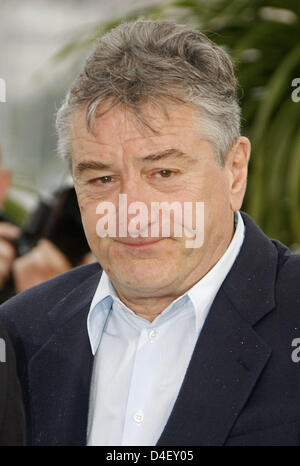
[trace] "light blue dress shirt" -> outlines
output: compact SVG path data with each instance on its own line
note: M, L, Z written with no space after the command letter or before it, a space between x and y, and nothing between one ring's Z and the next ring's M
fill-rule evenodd
M168 307L151 322L137 315L121 302L107 274L103 272L91 304L87 322L89 337L92 351L95 356L90 394L87 445L124 446L143 446L156 444L167 422L177 397L198 338L212 303L221 285L231 268L238 254L244 239L244 225L241 215L236 213L236 230L230 245L217 263L205 276L183 295L174 300Z

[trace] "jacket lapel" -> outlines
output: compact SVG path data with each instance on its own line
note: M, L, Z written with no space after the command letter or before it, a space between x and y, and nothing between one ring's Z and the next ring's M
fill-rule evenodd
M238 258L226 278L217 295L201 332L175 405L157 445L223 445L251 393L271 354L271 350L252 327L275 307L274 288L277 266L277 249L248 216L243 214L246 230L246 236Z
M246 402L255 384L271 353L268 347L239 315L222 292L217 298L208 316L196 346L184 381L170 418L157 445L222 445L241 410Z
M34 444L47 445L85 445L87 424L90 382L91 378L93 359L87 332L87 317L91 301L100 277L99 271L75 289L52 309L48 316L51 325L55 325L54 332L50 338L33 357L29 364L29 387L31 403L32 421L32 440ZM38 427L43 425L43 431Z

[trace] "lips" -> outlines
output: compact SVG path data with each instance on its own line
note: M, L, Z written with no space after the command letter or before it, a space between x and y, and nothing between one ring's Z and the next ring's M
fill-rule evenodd
M127 246L137 246L135 247L142 246L150 246L151 244L155 244L162 240L164 238L119 238L114 240L116 241L123 244Z

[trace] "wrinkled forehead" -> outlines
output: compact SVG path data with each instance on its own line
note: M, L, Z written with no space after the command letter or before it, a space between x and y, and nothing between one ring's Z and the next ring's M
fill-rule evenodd
M71 120L71 139L90 135L96 137L105 137L108 127L115 130L121 138L126 133L127 135L139 133L143 137L152 137L155 135L164 135L172 130L176 132L178 128L182 128L186 127L199 129L199 113L192 104L177 104L170 102L161 102L157 104L150 102L142 104L135 108L130 107L123 104L112 105L112 101L107 101L99 105L89 127L87 120L88 104L83 105L73 112Z

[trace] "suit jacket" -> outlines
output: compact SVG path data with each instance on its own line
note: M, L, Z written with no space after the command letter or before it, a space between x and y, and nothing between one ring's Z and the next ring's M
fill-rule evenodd
M25 420L23 403L21 389L19 382L17 378L15 358L13 348L6 331L2 324L0 324L0 446L19 446L24 445L25 439Z
M300 363L291 355L296 348L292 346L300 335L300 255L294 255L278 241L268 239L247 214L243 214L245 225L245 239L237 259L222 285L213 303L198 340L173 410L157 444L182 446L213 445L300 445ZM15 344L28 416L28 443L36 445L84 445L86 441L87 418L93 359L87 332L87 317L91 301L101 275L101 269L98 263L78 268L28 290L5 303L0 309L0 318L5 320Z

